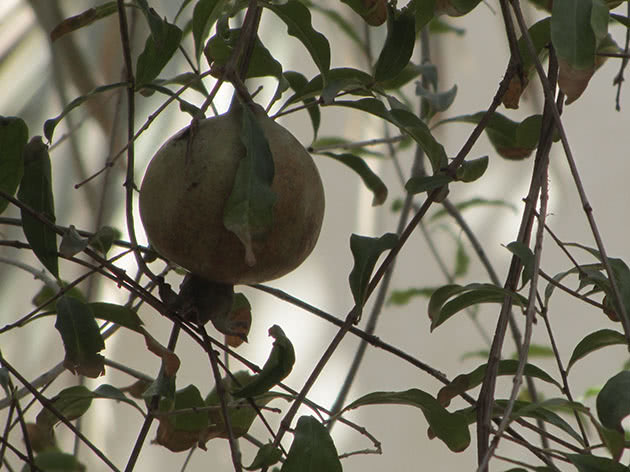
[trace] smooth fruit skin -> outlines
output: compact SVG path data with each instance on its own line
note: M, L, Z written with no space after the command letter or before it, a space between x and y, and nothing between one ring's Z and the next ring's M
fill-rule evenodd
M216 282L235 284L248 284L264 282L282 276L298 267L314 248L320 232L324 211L324 192L320 176L310 155L290 132L266 116L262 108L256 106L256 115L270 146L275 168L275 172L272 188L277 197L273 210L272 230L262 239L254 240L253 249L257 264L250 267L245 263L245 250L240 240L223 226L223 209L231 192L239 160L247 153L240 137L242 124L241 109L237 108L223 115L199 121L192 130L188 127L171 137L159 150L149 164L140 189L140 213L149 241L162 256L195 274Z

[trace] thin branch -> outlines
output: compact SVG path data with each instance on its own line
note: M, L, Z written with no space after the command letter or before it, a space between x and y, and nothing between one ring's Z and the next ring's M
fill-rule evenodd
M0 364L5 367L8 371L34 395L40 403L63 423L78 437L113 471L120 472L118 468L110 461L108 457L78 430L76 428L67 418L54 407L52 403L35 388L10 364L6 360L0 352Z
M566 133L560 117L560 111L554 102L550 107L563 147L580 200L599 251L611 285L615 303L619 310L619 315L623 328L626 341L630 350L630 318L621 297L620 291L598 228L594 218L593 211L582 183L572 151L570 147ZM525 38L528 49L534 60L534 64L545 94L545 98L553 97L552 87L544 72L540 61L535 53L535 49L521 10L519 0L510 0L523 36Z

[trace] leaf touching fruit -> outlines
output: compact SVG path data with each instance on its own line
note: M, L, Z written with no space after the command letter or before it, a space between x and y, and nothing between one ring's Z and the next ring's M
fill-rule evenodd
M274 162L267 140L254 114L247 106L242 106L243 129L242 140L247 152L240 160L232 191L225 205L223 221L226 228L236 234L241 241L245 249L245 261L249 266L253 266L257 263L253 250L253 243L256 238L262 238L271 230L273 206L276 200L276 195L270 187L274 178Z

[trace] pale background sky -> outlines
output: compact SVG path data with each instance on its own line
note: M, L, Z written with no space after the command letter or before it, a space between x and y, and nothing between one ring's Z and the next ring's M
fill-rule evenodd
M371 196L353 172L324 157L315 157L326 190L327 208L319 243L310 258L298 270L270 284L341 318L353 306L347 279L353 264L348 242L351 233L374 236L395 230L398 216L389 210L392 201L403 195L391 162L374 158L367 161L386 181L391 195L383 207L371 208ZM615 90L611 85L620 63L611 59L596 74L583 97L565 109L564 121L580 174L610 256L628 260L629 159L630 91L622 90L622 112L614 111ZM61 111L47 39L27 1L5 0L0 7L0 51L10 51L0 56L0 114L25 116L31 135L40 134L43 121ZM498 4L491 1L463 18L447 19L452 25L466 29L466 36L442 35L434 40L432 51L442 91L458 84L457 98L444 117L481 111L488 106L507 65L508 55ZM464 453L453 454L438 439L428 440L426 421L419 410L400 406L372 406L353 411L347 417L370 430L382 443L383 455L357 455L343 461L344 471L417 470L447 471L476 469L475 428L471 427L472 443ZM430 333L425 299L418 298L405 307L385 306L375 334L453 378L483 363L479 358L460 360L463 353L487 348L473 324L462 315ZM286 383L299 390L337 329L316 317L267 295L245 288L254 310L249 343L238 352L262 366L271 346L266 329L279 323L295 346L297 362ZM449 198L456 203L475 197L506 200L521 211L533 159L513 163L497 156L484 134L473 149L471 157L490 155L490 166L483 178L470 185L453 185ZM551 152L549 224L561 239L595 246L559 143ZM51 317L1 337L2 354L31 379L60 362L64 354ZM123 469L135 440L142 417L129 407L100 399L84 418L85 433ZM387 353L370 347L348 401L373 391L419 388L436 395L441 385L426 374ZM104 181L98 178L88 190L73 190L78 177L67 141L52 153L57 223L93 230L95 214L86 204L88 191L99 193ZM520 215L506 208L491 207L464 212L503 281L509 262L509 252L503 247L516 238ZM589 332L602 328L619 329L599 312L557 293L550 305L550 315L565 365L576 343ZM75 35L99 85L118 79L120 54L116 22L112 17ZM395 289L446 284L419 231L403 249L391 286ZM4 326L31 310L30 300L42 284L29 275L0 263L0 325ZM569 379L574 395L579 398L589 387L601 385L620 368L628 356L620 346L590 356L575 367ZM269 13L264 14L261 38L285 66L311 77L317 72L305 51ZM383 136L381 122L332 107L322 110L321 136L343 136L356 141ZM359 341L348 334L309 396L324 406L332 405ZM159 366L136 334L122 333L107 341L106 356L154 376ZM136 143L138 183L151 156L165 139L188 122L173 106ZM193 383L205 394L214 384L206 356L183 336L177 350L182 360L177 388ZM77 133L78 146L88 174L100 168L107 153L109 137L90 120ZM322 16L315 16L314 26L331 37L333 67L366 67L362 57ZM227 441L217 439L208 443L208 452L196 451L188 470L232 470ZM178 470L186 457L154 445L145 445L136 471ZM435 131L450 157L456 154L472 129L472 125L450 124ZM332 432L339 454L372 446L369 440L339 424ZM546 238L541 268L554 275L571 267L555 245ZM280 121L308 146L313 135L306 113L302 111ZM122 173L111 177L113 224L124 230ZM460 283L489 281L469 243L453 224L450 232L462 240L471 260L470 272ZM171 325L147 307L139 312L153 336L166 342ZM447 231L434 225L428 230L451 268L454 240ZM519 111L498 110L517 120L539 111L540 89L533 88ZM105 377L86 382L92 388L106 382L121 387L133 381L110 367ZM109 284L94 294L96 300L124 303L127 294ZM497 306L485 306L478 312L481 324L491 336L498 312ZM159 104L162 97L139 98L138 127ZM59 1L67 17L97 3L88 1ZM37 261L12 248L0 248L0 257L23 260L37 267ZM500 454L531 461L531 455L503 441ZM180 2L150 2L171 20ZM61 425L56 431L63 449L71 452L73 437ZM48 391L50 395L76 380L64 372ZM91 470L105 470L87 451L82 445L81 459ZM559 379L553 359L537 359L533 361ZM0 230L2 239L23 239L22 233L4 225ZM534 327L534 342L548 343L542 322ZM61 273L67 281L81 273L64 262ZM255 450L242 440L244 465L250 463ZM359 17L341 4L340 11L362 29ZM386 29L373 29L375 55ZM507 397L512 381L502 378L497 389ZM45 20L51 1L34 1ZM408 172L413 154L400 154L402 167ZM616 25L610 30L621 45L625 32ZM73 84L66 87L66 103L79 93ZM265 431L258 421L251 431L266 441ZM561 396L547 385L539 387L548 398ZM226 87L216 105L225 107L230 94ZM74 124L81 122L86 112L82 107L73 116ZM510 465L496 461L491 470L508 470ZM515 349L507 340L503 355L510 356ZM163 75L184 69L182 61ZM592 261L582 253L574 252L581 262ZM279 415L269 414L271 424L278 424ZM264 89L263 97L271 94L275 84ZM58 139L67 129L60 126L55 135ZM465 406L455 400L449 410ZM272 405L286 410L286 404L278 401ZM18 216L14 208L2 216ZM198 94L187 97L200 103ZM131 271L134 261L124 262ZM584 402L593 407L593 397Z

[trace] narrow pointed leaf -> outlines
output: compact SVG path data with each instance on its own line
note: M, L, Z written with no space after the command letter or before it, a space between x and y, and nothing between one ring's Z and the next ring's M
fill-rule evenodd
M127 82L119 82L97 87L88 93L77 98L70 102L58 116L45 121L43 128L45 138L50 142L52 140L55 128L63 118L75 108L79 106L91 98L102 93L118 88L127 86Z
M193 13L192 28L196 57L198 62L203 51L205 42L208 36L210 30L219 17L226 3L226 0L201 0L196 3Z
M34 464L38 469L43 471L66 472L82 472L87 468L72 454L62 452L55 448L51 448L40 452L34 457ZM23 470L29 471L32 469L28 468Z
M533 275L534 261L534 255L530 248L522 243L518 241L513 241L506 246L507 249L518 257L523 265L522 278L522 284L524 285L530 280Z
M425 99L430 104L430 108L429 116L433 116L435 113L445 111L451 106L455 99L457 92L457 84L447 91L443 92L432 92L422 87L422 85L418 81L415 91L416 95Z
M410 11L395 12L390 6L387 22L387 36L382 50L375 65L375 70L374 77L377 83L394 78L397 75L408 65L414 49L415 41L415 21L414 17Z
M42 263L55 277L59 277L56 233L51 226L55 223L54 201L52 189L51 164L47 146L43 142L40 136L36 136L24 147L24 172L18 193L18 199L51 223L46 224L33 216L27 211L21 210L22 228L26 238L35 254Z
M377 174L375 174L361 157L349 153L337 154L330 152L322 152L318 154L330 157L342 163L356 172L360 177L366 186L373 194L372 206L382 205L386 200L388 193L387 187Z
M335 105L356 109L373 115L383 119L399 127L403 132L407 134L419 144L428 156L434 172L437 171L448 163L443 146L435 140L427 126L422 120L412 113L403 109L398 109L388 110L383 103L376 99L372 98L365 98L355 101L335 101Z
M148 14L151 33L145 43L144 49L137 59L136 74L136 90L140 89L145 84L147 84L157 78L160 73L178 49L183 33L177 26L161 18L152 9Z
M72 372L94 378L98 377L104 373L103 357L98 353L106 347L90 307L74 297L63 296L58 299L56 306L57 310L57 319L55 326L62 338L66 354L64 362L64 366Z
M269 330L269 336L274 337L273 347L269 356L261 371L247 384L242 388L238 389L231 394L236 398L252 397L263 394L268 391L288 376L292 369L295 362L295 352L292 344L283 331L278 325L274 325Z
M243 132L241 138L246 149L246 155L241 158L238 166L233 188L224 208L223 221L226 228L236 234L245 247L245 260L248 265L252 266L257 262L252 247L254 239L262 237L271 229L272 221L272 212L276 199L276 195L271 188L274 175L274 169L273 158L266 138L255 115L245 106L243 110Z
M70 421L77 419L87 412L92 402L92 393L87 387L78 385L66 388L50 400L53 407L62 415ZM37 415L36 420L37 425L43 428L51 428L61 421L56 415L46 408L42 408L41 412Z
M333 103L331 95L334 90L338 92L343 91L350 93L365 95L373 85L374 81L371 75L358 69L344 67L330 69L326 75L326 81L321 73L317 75L302 87L284 103L280 110L282 110L291 104L313 98L323 94L324 90L327 90L327 104Z
M316 31L312 26L311 19L311 15L307 7L297 0L290 0L283 4L264 4L264 6L272 11L286 24L288 34L298 39L305 46L322 75L326 76L327 73L330 68L330 46L328 41L324 35Z
M243 468L246 470L253 471L259 469L269 467L275 464L280 460L282 456L282 452L279 448L275 447L271 444L266 444L260 447L251 465Z
M609 379L597 396L596 404L598 417L604 427L621 432L623 432L622 422L630 413L630 371L622 371Z
M567 459L576 467L579 472L628 472L630 469L623 465L608 458L595 456L588 454L567 454Z
M435 291L435 287L426 287L422 288L411 288L404 290L395 290L390 293L390 296L387 302L387 305L396 305L401 306L406 305L410 302L412 298L419 297L430 298L434 291Z
M356 306L361 309L365 301L366 291L373 271L377 261L382 253L393 248L396 244L398 240L397 236L392 233L387 233L379 238L366 237L353 234L350 239L350 245L354 260L354 265L349 277L349 282Z
M321 115L319 107L316 104L316 99L312 98L304 98L303 103L308 106L306 109L309 115L313 129L313 142L317 139L318 132L321 121ZM293 71L287 71L283 74L291 89L297 93L304 88L308 84L308 80L301 73Z
M135 402L126 396L122 391L115 387L111 385L107 384L102 384L91 392L93 398L98 398L114 400L117 402L121 402L129 404L137 410L144 415L142 408Z
M410 178L405 185L405 189L412 194L417 194L431 191L445 186L452 182L453 178L444 174L437 174L439 175L425 176L418 176Z
M452 452L461 452L467 448L471 440L466 417L458 413L450 413L431 395L419 389L411 389L406 391L394 392L373 392L362 397L345 407L344 411L367 405L390 404L413 406L421 409L433 433L448 446Z
M110 16L118 11L116 1L110 1L87 10L77 15L65 19L60 23L51 31L50 36L51 41L53 42L67 34L87 26L103 18Z
M622 333L609 329L602 329L589 334L582 339L574 349L567 367L567 371L579 360L591 353L604 347L614 345L625 345L626 341L624 336Z
M0 117L0 149L2 149L2 153L0 153L0 189L10 195L14 195L22 178L24 171L24 158L23 154L28 138L28 127L22 119L15 117ZM0 197L0 215L7 207L9 202Z
M469 160L465 160L462 164L457 170L456 174L458 181L467 182L472 182L477 180L482 177L487 169L488 165L488 156L482 156L484 157Z
M124 306L112 303L98 302L94 302L87 305L94 315L94 317L100 319L111 322L142 334L141 326L143 325L142 321L136 312Z
M257 411L250 404L248 400L244 399L237 403L232 402L228 408L228 413L234 436L238 438L246 434L257 417ZM214 437L228 438L229 436L222 412L218 409L209 411L211 427L210 432ZM234 373L234 378L239 382L236 384L231 377L227 377L222 380L224 388L228 391L237 388L241 388L251 382L256 377L245 370ZM268 392L255 398L255 402L260 408L279 396L273 392ZM205 399L206 406L220 406L220 400L215 386Z
M281 472L342 472L342 467L333 441L325 427L317 420L311 416L301 416L295 429L294 438L286 460L281 468Z
M483 364L474 370L466 374L461 374L456 377L447 385L440 390L437 397L438 401L444 406L448 406L452 398L462 393L478 386L482 383L487 368L487 364ZM561 389L560 384L544 371L538 367L532 364L525 364L524 375L529 377L533 377L552 384ZM512 376L516 374L519 362L520 361L509 359L499 361L498 376Z
M246 78L250 78L270 76L276 77L280 83L282 80L282 66L272 55L257 36L254 41L252 55L248 67ZM211 64L218 66L223 66L228 62L233 53L241 33L241 29L231 29L224 34L217 34L210 38L206 44L204 51L207 61Z
M454 285L448 285L436 290L429 303L428 310L429 316L431 320L431 330L435 329L455 314L468 307L482 303L496 303L501 304L508 295L512 297L513 302L524 308L527 304L527 299L518 294L492 284L482 284L475 283L464 286Z

